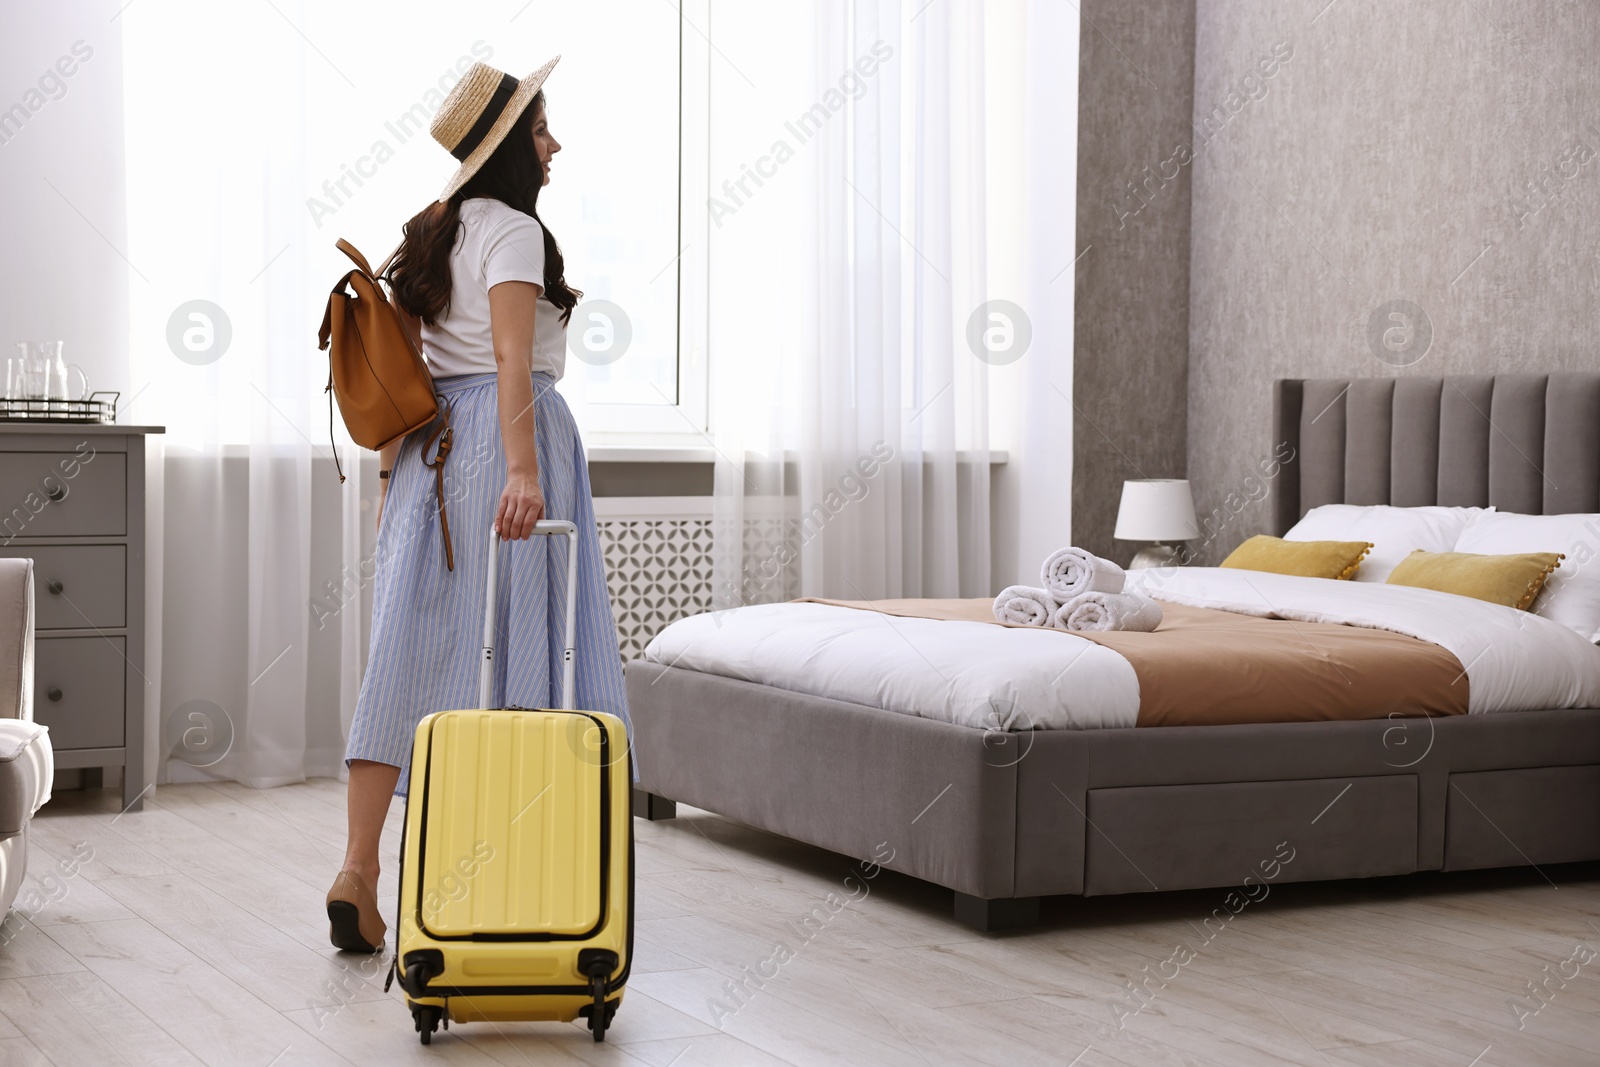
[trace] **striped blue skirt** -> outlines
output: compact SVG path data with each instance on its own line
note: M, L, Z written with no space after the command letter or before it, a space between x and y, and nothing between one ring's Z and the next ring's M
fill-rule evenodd
M445 493L455 570L447 570L436 502L434 472L422 463L420 432L407 437L393 469L378 538L370 651L347 746L346 760L371 760L403 768L395 793L405 796L415 728L423 716L436 711L477 707L490 528L506 478L497 404L497 375L491 373L436 379L436 390L449 404L454 444L445 466ZM627 717L623 671L593 508L585 456L572 414L548 373L532 374L537 450L547 518L572 520L578 528L578 583L575 646L575 707ZM560 705L568 538L538 537L501 544L497 578L492 706L555 707Z

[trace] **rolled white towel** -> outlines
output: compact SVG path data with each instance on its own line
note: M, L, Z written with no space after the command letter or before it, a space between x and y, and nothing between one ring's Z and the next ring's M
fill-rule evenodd
M996 598L993 608L995 619L1000 622L1025 626L1050 627L1052 615L1057 606L1056 602L1045 589L1017 585L1008 587Z
M1079 548L1067 547L1055 551L1044 562L1041 572L1041 584L1059 604L1089 592L1122 593L1126 574L1118 565Z
M1163 615L1160 603L1140 593L1120 593L1088 592L1061 604L1052 614L1050 625L1059 629L1078 632L1096 632L1119 631L1148 632L1155 630L1162 621Z

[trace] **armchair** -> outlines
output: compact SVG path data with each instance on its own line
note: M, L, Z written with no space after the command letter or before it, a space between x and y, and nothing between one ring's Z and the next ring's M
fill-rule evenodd
M53 781L53 756L47 727L33 722L34 595L32 559L0 559L0 917L9 912L26 873L29 823L35 812L50 798Z

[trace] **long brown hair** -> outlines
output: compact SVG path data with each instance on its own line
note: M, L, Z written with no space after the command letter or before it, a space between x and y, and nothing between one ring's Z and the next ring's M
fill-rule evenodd
M509 133L475 175L445 203L431 203L403 226L403 242L388 271L394 297L401 308L431 326L449 311L452 292L450 257L459 233L461 204L468 198L496 199L534 218L540 224L544 243L544 282L542 296L561 310L564 323L583 293L568 286L564 277L564 259L557 241L537 213L537 200L546 175L533 142L533 126L545 103L542 89L519 117Z

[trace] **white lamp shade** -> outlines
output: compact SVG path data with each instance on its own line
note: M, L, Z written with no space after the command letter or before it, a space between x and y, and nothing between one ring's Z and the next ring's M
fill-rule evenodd
M1158 542L1186 541L1200 535L1189 483L1182 479L1125 480L1114 535L1120 540Z

